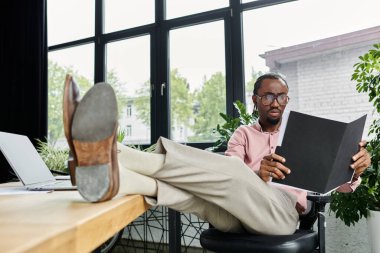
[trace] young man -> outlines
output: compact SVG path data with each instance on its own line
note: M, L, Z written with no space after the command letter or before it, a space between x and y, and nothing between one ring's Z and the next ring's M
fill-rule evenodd
M150 205L163 205L178 211L192 213L208 221L220 230L237 232L245 230L252 233L270 234L274 235L291 234L295 231L299 214L304 208L305 194L282 188L277 188L268 183L271 177L282 178L292 172L282 164L286 160L274 153L282 114L289 99L286 81L281 76L274 74L267 74L257 79L255 86L253 101L259 112L259 122L252 126L240 127L232 137L225 157L224 156L182 145L164 138L158 139L156 153L147 153L135 150L116 143L117 116L116 97L110 85L98 84L91 88L79 103L77 94L73 92L75 85L71 78L67 79L64 97L64 123L66 136L74 157L76 172L75 177L79 192L86 200L94 202L109 200L117 194L143 194ZM352 167L359 176L370 164L369 155L361 143L361 149L354 157ZM352 191L360 181L358 180L341 187L345 191Z

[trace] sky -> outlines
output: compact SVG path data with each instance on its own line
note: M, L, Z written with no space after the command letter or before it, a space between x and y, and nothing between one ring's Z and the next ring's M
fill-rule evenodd
M380 18L378 14L380 7L380 0L300 0L298 1L244 12L243 17L245 72L246 82L251 74L251 69L266 71L266 67L263 59L259 55L267 51L342 34L380 25ZM200 88L206 75L207 79L217 71L225 72L223 20L211 23L205 24L170 31L170 69L178 68L181 75L187 79L192 89ZM52 45L76 39L93 36L94 30L94 0L83 0L79 1L71 0L60 1L48 0L48 43ZM121 80L129 84L135 89L149 79L149 35L138 38L116 42L107 46L107 69L115 70ZM153 22L154 18L153 0L105 0L106 12L105 31L109 32L134 26ZM49 59L55 61L64 66L72 66L89 79L93 80L93 45L87 45L74 49L70 49L49 53ZM167 0L167 12L168 18L195 13L201 10L210 9L210 6L223 7L228 4L228 0L191 0Z

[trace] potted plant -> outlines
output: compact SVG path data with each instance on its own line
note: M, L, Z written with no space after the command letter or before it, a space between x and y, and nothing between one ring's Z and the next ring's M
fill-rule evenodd
M231 116L227 115L223 113L218 113L226 122L222 125L218 124L217 127L212 131L218 134L218 138L212 147L207 149L213 152L224 152L227 148L227 144L232 135L237 128L241 125L251 125L257 120L258 116L258 111L254 109L253 113L247 113L246 107L241 101L237 100L237 101L233 103L235 107L239 114L239 116L235 118Z
M46 142L37 139L37 150L43 160L49 169L55 174L68 175L67 160L69 156L69 152L68 148L64 149L57 148L53 146L46 141Z
M367 221L372 252L380 252L380 242L377 237L380 232L380 141L380 119L375 119L370 127L369 133L372 138L367 145L367 150L370 151L372 164L361 176L362 180L361 185L357 188L355 192L349 194L336 192L332 194L332 198L330 208L331 211L335 212L337 218L340 218L347 226L354 225L361 217L366 217ZM363 55L359 57L360 61L354 65L354 72L351 79L356 82L356 88L358 92L367 93L369 97L369 101L373 103L375 112L380 113L380 44L375 44L373 48Z

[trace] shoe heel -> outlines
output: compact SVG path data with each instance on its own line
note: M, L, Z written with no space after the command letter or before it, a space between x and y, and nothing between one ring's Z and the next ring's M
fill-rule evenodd
M100 202L111 198L116 194L113 194L114 184L112 176L112 155L111 151L114 137L112 136L104 140L96 142L83 142L75 140L73 142L78 158L78 165L76 168L75 173L77 188L82 197L87 200L93 202Z
M78 190L82 197L88 201L92 202L96 202L101 201L106 198L109 194L109 190L111 187L110 177L109 172L109 168L110 164L98 164L100 165L80 166L76 167L76 181L78 186Z

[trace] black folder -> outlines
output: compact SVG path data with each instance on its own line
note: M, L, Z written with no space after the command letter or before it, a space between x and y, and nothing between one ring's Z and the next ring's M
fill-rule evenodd
M327 194L341 185L351 180L354 172L349 166L353 162L351 157L359 151L359 142L361 141L366 118L366 114L353 122L347 123L321 118L293 111L290 111L287 121L281 124L286 124L281 146L277 146L275 154L282 156L286 159L285 165L292 171L284 180L277 179L273 179L274 182L305 190L322 194Z

